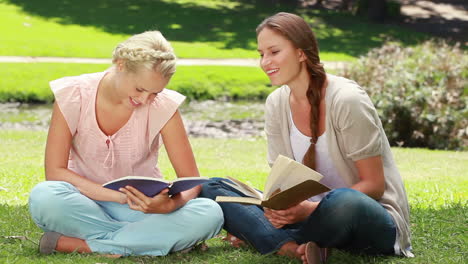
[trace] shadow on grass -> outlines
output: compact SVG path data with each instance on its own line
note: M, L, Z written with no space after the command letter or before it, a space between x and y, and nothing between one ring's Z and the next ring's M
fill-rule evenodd
M321 51L343 53L353 56L363 55L371 48L379 46L389 37L396 40L402 41L404 45L412 45L423 39L422 35L407 31L393 25L372 24L353 16L334 11L320 10L300 10L288 5L274 5L264 0L239 0L239 5L233 8L224 6L208 7L192 4L196 1L178 2L151 0L130 1L118 0L83 0L79 1L63 0L33 1L27 0L4 0L20 7L27 13L54 20L62 24L76 24L95 27L111 33L126 34L134 34L150 29L159 29L170 41L199 42L218 42L223 43L220 48L230 49L234 48L251 49L256 49L255 27L266 17L277 12L282 11L301 13L309 16L311 24L318 36Z
M465 240L466 224L468 217L468 208L466 204L453 204L439 209L427 208L412 208L411 214L413 247L416 258L410 259L391 256L363 256L350 254L335 249L328 263L427 263L438 263L443 259L445 263L462 263L466 252ZM37 243L42 231L34 225L29 215L27 205L15 206L0 204L0 222L2 226L0 230L0 262L3 258L15 260L19 263L60 263L71 258L73 263L88 263L92 260L101 261L106 259L96 255L69 255L61 254L47 257L41 256L37 253ZM130 257L117 260L117 263L151 262L164 263L184 262L199 263L284 263L289 261L294 262L286 258L273 255L263 256L250 249L234 249L228 246L217 237L208 241L209 251L195 250L187 254L177 253L164 257ZM9 237L11 236L28 237L24 240ZM115 260L106 260L113 263Z

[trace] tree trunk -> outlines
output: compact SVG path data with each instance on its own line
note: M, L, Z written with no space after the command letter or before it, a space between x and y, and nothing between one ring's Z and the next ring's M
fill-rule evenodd
M386 0L368 0L368 8L367 13L368 17L371 21L378 22L380 22L379 23L384 21L386 17Z
M267 1L273 4L279 4L284 5L297 6L299 4L299 0L269 0Z

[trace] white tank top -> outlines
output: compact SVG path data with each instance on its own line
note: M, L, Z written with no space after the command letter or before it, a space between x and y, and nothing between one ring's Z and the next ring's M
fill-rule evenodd
M326 138L327 134L326 132L318 137L315 149L316 153L315 159L316 163L316 171L320 173L324 176L320 182L325 185L332 189L347 187L342 179L339 175L330 157ZM292 125L290 133L290 139L293 152L295 160L302 163L304 156L308 149L310 145L310 140L311 138L301 133L295 125L292 116L291 111L290 118ZM324 193L319 195L309 198L310 201L319 201L328 193Z

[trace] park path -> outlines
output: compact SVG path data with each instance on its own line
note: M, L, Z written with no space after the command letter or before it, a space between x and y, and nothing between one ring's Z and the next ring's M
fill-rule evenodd
M111 64L111 59L98 58L87 58L65 57L44 57L22 56L0 56L0 63L46 63L78 63L101 64ZM259 59L240 59L236 58L230 59L209 59L203 58L191 59L187 59L179 58L177 64L180 65L190 66L201 65L233 66L259 67ZM340 69L344 67L346 63L344 62L323 62L326 69Z

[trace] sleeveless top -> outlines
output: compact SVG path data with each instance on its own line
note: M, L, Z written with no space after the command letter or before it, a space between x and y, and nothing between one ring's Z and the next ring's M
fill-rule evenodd
M315 148L316 156L315 155L316 171L320 173L323 177L320 182L331 189L343 188L347 187L337 171L330 156L326 140L327 134L326 132L318 137ZM302 163L304 156L310 145L310 140L311 138L303 134L295 125L292 116L292 112L290 112L290 119L291 123L290 138L292 150L296 161ZM309 198L308 200L316 202L320 201L325 196L329 193L327 192Z
M73 138L69 157L68 168L80 175L98 183L104 183L125 176L134 175L161 178L162 174L157 166L158 152L162 143L160 139L160 131L173 115L186 97L172 90L165 89L156 96L152 102L140 106L135 109L126 124L119 129L115 134L108 136L99 128L96 117L96 97L99 84L107 72L101 72L62 78L49 82L56 101L67 123Z

